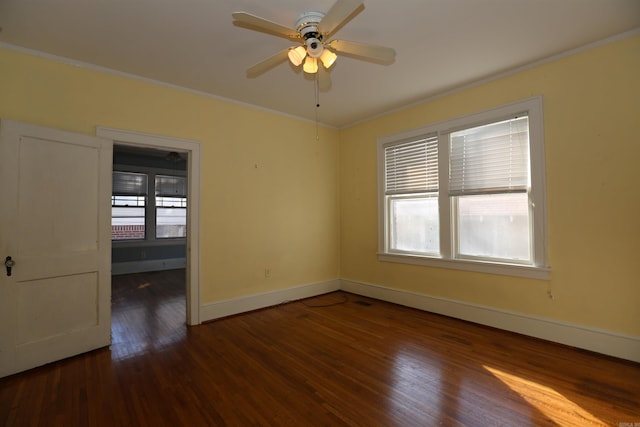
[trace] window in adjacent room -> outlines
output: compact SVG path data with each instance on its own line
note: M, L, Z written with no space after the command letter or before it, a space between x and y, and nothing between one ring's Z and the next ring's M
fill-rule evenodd
M448 267L540 278L547 278L544 164L541 98L533 98L492 110L440 123L398 135L381 138L378 143L380 194L380 256L381 260Z
M186 239L187 201L187 188L186 177L160 174L151 170L147 173L135 172L113 171L112 210L112 241L136 240Z
M148 178L146 174L114 171L112 185L112 240L145 240L145 214L147 203L147 188Z
M186 238L186 221L187 199L186 178L184 177L161 175L156 175L155 180L156 231L156 238Z

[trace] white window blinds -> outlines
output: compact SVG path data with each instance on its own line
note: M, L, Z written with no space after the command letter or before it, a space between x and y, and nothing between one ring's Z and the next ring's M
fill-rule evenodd
M526 192L530 185L529 160L529 142L528 119L527 115L520 115L515 118L450 133L450 145L449 196L455 196L477 194L505 193L514 192Z
M421 139L390 145L384 148L385 164L385 195L438 192L438 141L437 134L433 133Z
M147 194L147 175L138 173L122 172L114 171L112 177L112 194L115 196L143 196Z
M159 175L155 176L155 186L156 196L165 197L187 197L186 177Z

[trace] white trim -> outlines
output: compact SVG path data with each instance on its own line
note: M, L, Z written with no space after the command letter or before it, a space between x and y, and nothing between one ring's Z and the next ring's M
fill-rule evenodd
M200 310L202 321L208 321L269 307L284 303L340 290L434 313L439 314L558 343L640 363L640 337L622 334L602 329L499 309L487 306L438 297L345 279L336 279L326 281L229 299L203 305Z
M127 145L139 147L154 148L159 148L167 150L171 149L189 151L196 145L199 147L200 143L197 141L167 136L141 132L106 127L100 126L96 126L96 135L117 141L119 145Z
M131 261L115 263L111 264L111 274L116 275L167 270L186 268L186 258L171 258L167 259L148 260L136 261Z
M156 247L177 246L181 246L186 244L186 238L161 238L163 239L147 240L112 240L112 248L118 249L125 248L135 248Z
M198 141L170 137L158 135L103 127L97 126L96 135L113 140L119 144L186 152L188 156L188 181L189 207L187 211L187 261L186 265L187 271L187 324L196 325L201 323L200 314L200 187L201 147Z
M450 259L404 255L397 255L389 253L378 253L378 261L433 267L493 274L542 280L550 280L551 269L546 267L539 267L524 265L495 263L461 259Z
M640 362L640 336L625 335L606 330L535 316L454 300L349 280L342 278L340 288L344 291L418 309L522 334L595 352L633 361Z
M201 307L201 320L206 321L273 306L283 303L316 296L335 291L340 290L340 279L332 279L334 280L325 281L272 291L219 301L212 303L206 304Z

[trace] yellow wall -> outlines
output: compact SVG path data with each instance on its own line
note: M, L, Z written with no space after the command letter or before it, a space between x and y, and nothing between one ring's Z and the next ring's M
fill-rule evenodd
M339 278L338 131L321 128L318 142L314 124L137 80L74 66L0 48L0 117L32 123L80 133L94 134L96 125L196 140L202 142L201 235L201 287L202 303ZM270 277L265 279L264 268L270 269Z
M637 188L640 178L640 82L640 36L606 45L339 131L320 128L320 142L315 140L315 125L271 113L136 80L69 65L0 48L0 117L93 135L96 125L198 140L202 143L202 210L201 215L202 303L328 280L338 277L539 316L640 336L640 194ZM377 260L377 195L376 138L382 136L494 107L535 95L544 95L544 104L551 281L544 281L381 262ZM549 288L557 296L553 301L546 296ZM264 278L264 268L270 268L271 278Z
M640 336L640 157L640 37L636 36L574 55L357 125L341 132L341 269L343 278L537 316L541 316L632 335ZM377 261L377 195L376 138L382 136L506 104L536 95L543 95L546 157L550 264L552 268L551 280L545 281L381 262ZM554 301L547 297L549 288L555 295Z

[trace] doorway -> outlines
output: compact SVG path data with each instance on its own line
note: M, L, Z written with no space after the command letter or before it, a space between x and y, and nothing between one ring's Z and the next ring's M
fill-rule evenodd
M187 325L196 325L200 323L200 298L199 225L200 187L200 146L199 142L162 136L107 128L97 127L97 135L114 141L114 146L131 151L137 150L156 154L160 152L169 153L174 152L179 154L185 161L186 194L188 199L188 205L186 209L186 230L184 250L184 266L172 264L180 257L165 257L164 261L159 261L164 269L177 269L184 268L186 297L185 302L185 319Z
M185 153L132 146L113 144L112 198L112 271L111 300L112 350L114 358L118 359L131 357L183 339L186 331L186 215L188 204L186 178L187 158Z

